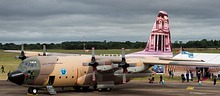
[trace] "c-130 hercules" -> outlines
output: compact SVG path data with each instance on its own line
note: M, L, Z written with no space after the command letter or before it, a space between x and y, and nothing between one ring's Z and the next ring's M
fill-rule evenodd
M168 14L164 11L159 11L158 15L146 47L143 51L125 55L124 49L122 47L122 55L117 57L103 56L95 56L95 51L93 47L92 51L92 55L88 55L62 54L45 53L41 56L38 56L38 52L24 52L22 47L21 55L18 57L23 60L18 67L16 71L12 72L9 75L8 80L16 84L28 87L28 94L37 94L39 89L46 88L50 94L56 94L54 87L73 87L76 91L81 89L86 90L90 87L100 90L111 90L115 85L122 84L129 82L133 78L141 77L145 77L154 74L148 69L154 65L169 65L192 66L220 66L218 65L210 65L204 64L202 60L198 60L176 59L172 58L172 52ZM14 50L10 52L15 52Z

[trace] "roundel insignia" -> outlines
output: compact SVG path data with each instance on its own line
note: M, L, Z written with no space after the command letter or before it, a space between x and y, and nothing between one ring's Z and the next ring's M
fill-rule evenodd
M67 74L67 70L64 68L63 67L60 71L61 75L64 76Z

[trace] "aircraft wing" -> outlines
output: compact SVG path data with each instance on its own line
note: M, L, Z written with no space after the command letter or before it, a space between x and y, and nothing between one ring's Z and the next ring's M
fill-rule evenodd
M43 53L41 52L35 52L29 51L25 51L25 56L29 57L38 56L38 54L42 53L41 54ZM21 52L20 50L4 50L4 52L18 53L22 53Z
M187 61L189 60L183 61L184 59L182 61L168 60L161 60L158 58L152 58L150 59L143 59L143 63L145 64L156 65L169 65L184 66L193 66L208 67L220 67L220 64L214 64L201 61Z
M45 53L48 55L46 56L69 56L80 55L78 54L74 54L66 53L62 53L50 52ZM25 51L25 56L29 57L38 56L43 54L43 52L37 52L29 51ZM21 52L20 50L4 50L4 52L18 53L22 53Z
M168 59L164 58L152 57L148 57L132 58L126 57L128 64L130 63L139 62L141 61L142 62L145 64L154 65L170 65L185 66L193 66L208 67L220 67L220 64L211 63L205 62L202 60L198 60L194 59L196 60L188 59L182 59L168 58L170 59L166 58ZM110 60L115 64L117 64L121 62L121 57L108 57L109 61ZM106 57L97 57L100 59L104 59L105 58L106 60Z

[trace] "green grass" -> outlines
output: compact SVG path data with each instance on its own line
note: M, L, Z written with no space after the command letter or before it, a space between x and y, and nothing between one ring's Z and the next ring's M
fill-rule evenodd
M0 50L0 66L2 66L3 64L5 71L5 73L2 73L2 70L0 70L0 79L6 79L7 77L7 75L8 71L12 71L16 70L18 66L21 61L22 60L16 59L15 60L15 56L19 55L16 53L6 53L2 51L4 50Z

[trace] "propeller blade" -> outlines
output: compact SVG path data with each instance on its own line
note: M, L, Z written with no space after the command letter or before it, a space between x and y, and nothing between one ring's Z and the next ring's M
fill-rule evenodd
M22 43L21 47L21 51L24 51L24 45Z
M128 68L123 68L123 83L126 83L126 74L128 70L126 69Z
M97 71L93 70L92 75L92 81L96 81L96 72Z
M122 62L126 62L125 55L125 50L126 49L122 48Z
M92 47L92 57L95 57L95 49L96 48Z
M94 62L95 62L95 49L96 48L92 47L92 56L91 61Z
M21 56L22 56L26 55L24 53L24 45L22 43L21 48Z
M93 67L93 72L92 76L94 83L96 80L96 69L97 68Z
M96 82L96 76L97 66L100 64L96 62L95 55L95 48L93 46L92 51L92 56L91 61L88 65L92 67L93 67L92 80L92 81Z
M46 45L43 45L43 56L46 56Z
M125 85L126 81L126 73L123 73L123 82Z

